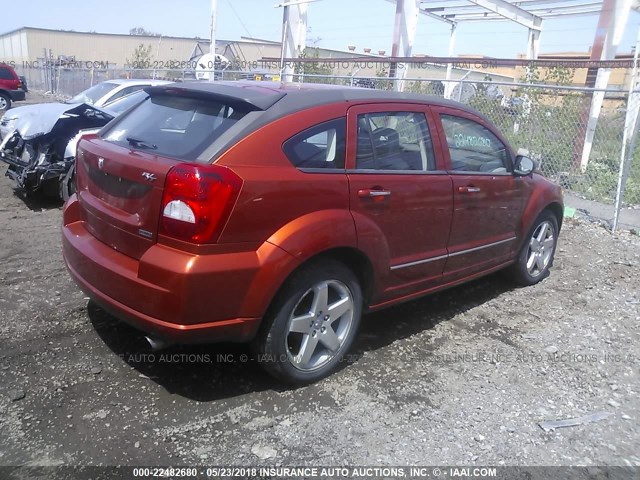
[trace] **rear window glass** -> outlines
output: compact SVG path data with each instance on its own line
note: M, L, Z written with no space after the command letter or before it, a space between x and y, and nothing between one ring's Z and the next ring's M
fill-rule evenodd
M156 154L186 161L195 160L212 143L247 113L222 102L192 98L167 95L154 95L132 110L102 135L105 140L129 148L148 151Z
M129 108L143 101L148 95L145 91L140 90L124 97L121 97L104 105L103 108L108 110L113 113L120 114Z
M105 95L118 86L117 84L108 82L102 82L78 94L65 102L68 103L86 103L93 104Z

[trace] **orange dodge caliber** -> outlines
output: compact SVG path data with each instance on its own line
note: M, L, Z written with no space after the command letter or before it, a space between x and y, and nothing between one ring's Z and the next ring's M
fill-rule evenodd
M462 104L435 97L346 87L256 82L195 82L146 88L149 98L109 123L99 133L82 137L77 149L77 193L64 205L63 252L68 270L81 289L103 308L161 342L185 343L225 341L251 342L255 352L275 360L261 363L270 373L289 383L309 383L326 376L335 369L354 341L362 314L447 288L505 268L519 284L532 285L546 276L552 263L564 211L561 189L538 174L532 159L515 153L497 129L481 114Z

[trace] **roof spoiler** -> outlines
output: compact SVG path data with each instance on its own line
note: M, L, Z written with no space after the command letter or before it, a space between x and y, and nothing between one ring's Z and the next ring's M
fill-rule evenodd
M196 82L198 83L160 85L147 87L143 89L151 96L158 95L172 95L209 100L214 100L251 111L261 110L265 110L269 108L287 94L282 92L260 90L256 88L218 84L210 82Z

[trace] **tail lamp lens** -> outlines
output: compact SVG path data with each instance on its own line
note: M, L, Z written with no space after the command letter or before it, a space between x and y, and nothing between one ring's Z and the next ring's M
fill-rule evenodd
M242 180L232 171L225 167L209 165L180 164L169 171L166 178L161 211L160 233L173 238L199 244L216 242L236 201L242 185Z

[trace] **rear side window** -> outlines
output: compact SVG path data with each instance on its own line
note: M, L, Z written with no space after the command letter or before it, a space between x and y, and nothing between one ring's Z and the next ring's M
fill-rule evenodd
M15 78L10 70L6 67L1 67L0 65L0 79L3 80L15 80Z
M293 165L298 168L314 168L343 169L345 164L346 128L346 118L339 118L319 124L303 131L286 141L283 146L284 152Z
M127 114L103 134L104 140L129 148L149 151L159 155L187 161L194 160L221 135L231 127L247 113L222 102L170 95L155 95L146 100Z

